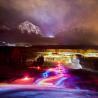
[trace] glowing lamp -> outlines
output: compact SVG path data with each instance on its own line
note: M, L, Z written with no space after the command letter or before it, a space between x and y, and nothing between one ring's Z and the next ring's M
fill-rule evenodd
M48 35L49 38L54 38L56 36L52 35Z
M30 77L26 76L21 80L28 81L30 79L28 78Z
M42 69L38 66L37 69L38 70Z

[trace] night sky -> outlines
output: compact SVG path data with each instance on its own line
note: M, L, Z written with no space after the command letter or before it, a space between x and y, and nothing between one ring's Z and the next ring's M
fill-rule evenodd
M67 32L65 37L65 39L67 38L70 42L71 43L71 38L75 40L73 41L79 41L80 38L82 41L85 36L91 36L84 39L86 39L90 41L89 43L91 42L91 44L96 45L98 45L98 7L98 0L0 0L0 24L5 24L11 27L17 26L18 24L26 20L28 20L32 22L34 24L40 27L44 35L55 35L59 33L59 34L63 32ZM78 29L88 30L88 34L77 34L70 31L74 29L75 28L80 28ZM65 40L62 41L66 42L64 41L68 42ZM84 40L83 43L85 43Z

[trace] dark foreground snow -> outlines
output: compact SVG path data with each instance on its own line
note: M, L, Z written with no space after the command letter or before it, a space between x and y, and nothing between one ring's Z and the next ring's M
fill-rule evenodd
M62 88L52 87L40 87L29 85L6 85L8 84L4 85L4 84L0 86L0 98L98 98L98 92L91 91L89 90L73 89Z

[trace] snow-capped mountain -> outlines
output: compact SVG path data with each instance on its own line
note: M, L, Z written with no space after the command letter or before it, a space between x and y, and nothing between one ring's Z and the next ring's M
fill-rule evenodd
M18 29L21 30L22 34L23 33L27 32L29 34L33 33L37 34L41 34L41 31L39 27L35 25L28 21L26 21L22 22L19 26L18 24Z
M6 25L3 26L3 28L0 28L0 46L26 46L37 45L41 45L54 44L56 43L54 39L52 38L44 37L39 27L35 25L28 21L25 21L21 23L16 26L15 25L12 29L11 27L9 28L8 29ZM2 27L1 25L0 27Z

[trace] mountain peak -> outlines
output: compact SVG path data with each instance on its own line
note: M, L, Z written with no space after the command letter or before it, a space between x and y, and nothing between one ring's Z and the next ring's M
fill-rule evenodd
M18 27L18 29L22 31L22 33L28 32L26 33L30 34L33 33L37 34L41 34L41 31L39 27L35 25L28 21L25 21L21 23Z

